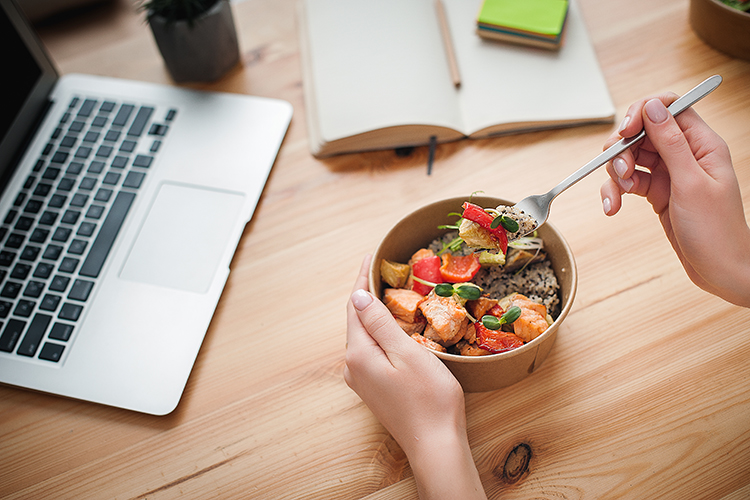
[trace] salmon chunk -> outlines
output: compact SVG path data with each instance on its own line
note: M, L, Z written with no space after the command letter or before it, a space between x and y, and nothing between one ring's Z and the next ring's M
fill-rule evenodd
M421 335L417 334L414 334L410 337L422 345L430 349L440 352L447 352L445 348L441 345Z
M466 303L466 308L468 311L476 320L480 320L482 316L488 313L488 311L498 304L498 300L493 299L483 296L475 300L471 300Z
M425 329L425 337L430 338L437 341L439 339L440 343L445 346L453 345L461 339L466 332L467 325L469 321L464 307L460 305L451 297L443 297L436 295L433 290L418 306L427 321L427 325Z
M515 294L512 299L511 306L518 306L521 310L521 316L513 323L514 333L526 342L533 340L544 332L549 326L546 319L546 307L542 304L536 302L521 294Z
M418 334L423 334L426 324L426 322L424 318L420 316L416 321L412 322L407 322L402 320L398 318L394 318L399 326L409 335Z
M418 305L425 298L420 294L411 290L403 289L387 288L384 292L383 302L394 317L408 323L416 322L418 310Z

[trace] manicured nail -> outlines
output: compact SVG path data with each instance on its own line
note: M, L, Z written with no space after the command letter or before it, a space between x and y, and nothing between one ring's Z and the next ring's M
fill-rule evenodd
M622 157L618 157L613 160L613 167L615 171L620 178L623 178L627 171L628 166L626 161Z
M626 115L619 126L618 131L620 135L624 129L626 129L629 124L631 120L630 116Z
M629 178L628 179L618 178L618 182L622 188L625 192L630 192L634 184L633 180Z
M351 296L351 300L355 308L361 311L367 307L373 300L372 295L364 290L360 289L353 292Z
M609 215L612 205L611 200L607 197L605 197L602 201L603 208L605 215Z
M669 113L667 109L659 99L652 99L645 104L644 108L649 119L654 123L658 124L663 122L667 120Z

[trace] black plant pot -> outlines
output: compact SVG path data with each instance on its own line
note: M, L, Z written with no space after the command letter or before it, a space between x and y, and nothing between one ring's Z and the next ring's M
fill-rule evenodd
M229 0L219 0L216 4L192 22L185 21L167 22L165 18L157 15L149 15L149 23L156 42L169 72L176 82L210 82L218 79L239 62L240 57L238 40Z

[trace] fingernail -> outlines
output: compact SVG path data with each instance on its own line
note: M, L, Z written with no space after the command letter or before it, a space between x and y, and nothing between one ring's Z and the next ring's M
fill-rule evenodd
M355 308L361 311L367 307L373 300L373 296L364 290L360 289L353 292L351 296L351 301Z
M625 160L620 157L618 157L613 160L613 167L618 176L621 178L626 174L628 166Z
M623 190L629 193L634 184L633 180L629 178L628 179L618 178L618 181Z
M626 115L619 126L618 131L621 134L624 129L628 126L631 120L630 116Z
M668 118L669 112L660 100L656 99L652 99L645 104L644 108L649 119L654 123L658 124L664 122Z
M607 197L605 197L602 201L603 208L605 215L609 215L612 205L611 200Z

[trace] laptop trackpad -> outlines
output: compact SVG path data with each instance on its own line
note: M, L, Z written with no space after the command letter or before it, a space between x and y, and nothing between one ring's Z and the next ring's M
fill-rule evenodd
M212 282L218 265L229 244L229 239L244 201L244 196L240 194L196 187L165 183L161 187L119 276L128 280L200 293L207 291Z

